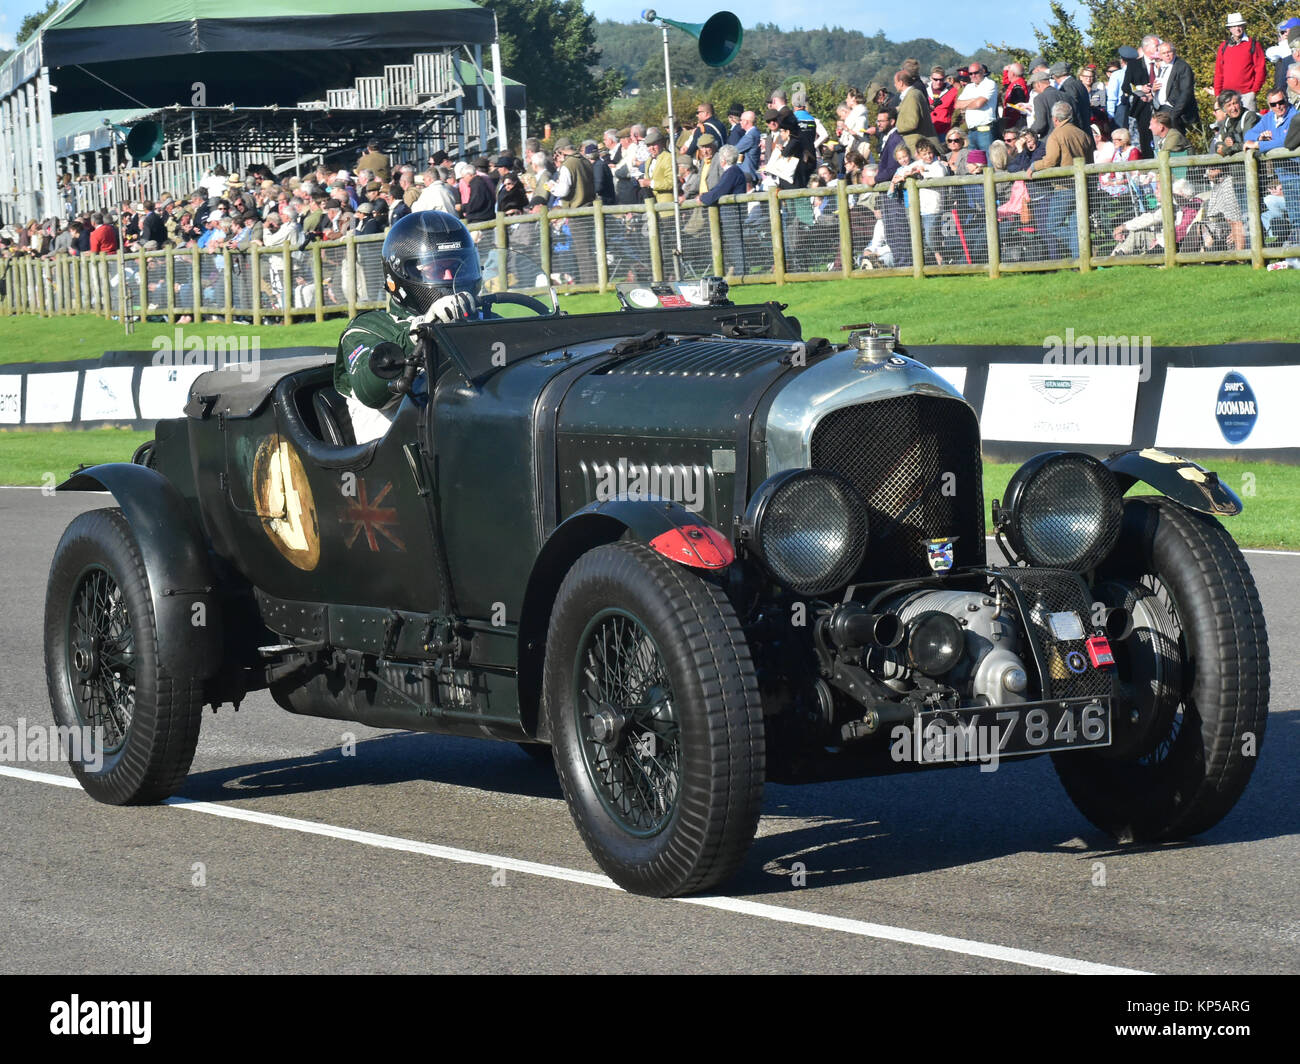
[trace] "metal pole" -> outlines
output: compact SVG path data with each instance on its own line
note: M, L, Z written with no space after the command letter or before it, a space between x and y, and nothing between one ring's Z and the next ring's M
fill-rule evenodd
M495 100L498 128L498 150L503 154L508 151L505 96L506 92L505 81L498 34L496 27L497 21L494 13L494 37L490 48L495 80Z
M299 140L299 129L296 115L293 120L293 143L294 165L294 173L296 174L299 168L301 158Z
M14 187L12 150L10 144L10 131L12 125L8 115L9 100L0 98L0 223L9 222L9 204L11 191Z
M486 76L483 68L481 44L475 44L473 52L473 58L477 76L478 86L476 95L479 129L479 150L481 154L487 154L489 150L488 127L488 114L485 95L486 85Z
M27 168L30 211L30 218L41 220L48 215L42 202L40 169L41 149L37 117L38 113L35 83L29 81L24 88L25 104L25 131L27 135L29 155Z
M41 150L42 187L47 216L57 216L66 221L66 212L59 196L58 176L56 170L56 152L52 122L52 108L49 72L48 67L41 67L37 85L39 136Z
M683 257L681 243L681 225L677 168L675 118L672 99L669 51L668 26L662 25L663 50L669 127L667 137L671 162L673 208L675 232L674 265L674 279L679 281L683 279Z

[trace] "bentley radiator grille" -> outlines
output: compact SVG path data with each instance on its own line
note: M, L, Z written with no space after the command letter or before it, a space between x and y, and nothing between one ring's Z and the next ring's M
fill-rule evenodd
M817 425L811 437L811 466L838 472L854 483L868 503L869 548L857 581L879 580L930 575L925 542L931 539L956 537L954 567L982 565L985 561L981 452L978 424L973 411L960 401L930 396L907 395L841 408L826 415Z

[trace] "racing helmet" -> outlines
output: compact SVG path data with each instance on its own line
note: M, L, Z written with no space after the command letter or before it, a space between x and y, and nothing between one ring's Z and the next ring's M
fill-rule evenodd
M477 297L481 284L481 271L477 252L470 233L459 219L448 213L430 210L412 213L403 217L389 229L382 248L386 288L393 302L415 315L424 314L438 298L457 292L468 292Z

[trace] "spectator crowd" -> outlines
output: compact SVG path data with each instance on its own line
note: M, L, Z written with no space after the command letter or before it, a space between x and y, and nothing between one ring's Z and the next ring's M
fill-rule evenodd
M1268 162L1268 153L1300 146L1300 18L1286 18L1268 46L1252 37L1242 14L1229 14L1215 57L1213 85L1198 89L1191 65L1155 33L1119 50L1107 66L1010 62L997 78L980 62L922 72L919 61L906 59L889 83L849 89L833 116L812 114L806 93L774 91L764 104L734 103L723 111L701 100L691 120L605 130L599 140L526 141L521 154L453 161L442 151L420 164L396 164L373 143L347 170L324 165L300 177L277 178L263 166L232 175L217 165L194 189L104 212L6 227L0 233L4 256L192 247L207 255L256 247L300 250L309 243L382 232L406 212L445 210L471 223L554 208L677 202L715 208L723 197L773 188L828 190L797 203L787 249L800 269L839 269L837 184L861 190L848 197L858 267L911 266L907 181L999 172L1026 176L1084 161L1133 164L1161 153L1190 154L1189 134L1203 131L1199 94L1209 102L1208 152L1225 157L1224 167L1175 168L1172 188L1180 247L1243 249L1246 245L1246 192L1240 170L1225 161L1258 152L1265 235L1272 242L1294 241L1300 228L1300 160ZM1005 259L1077 256L1077 204L1070 178L998 184L997 222ZM1147 253L1160 248L1164 196L1156 169L1136 167L1097 176L1089 198L1094 228L1108 235L1114 255ZM933 263L987 262L985 199L980 184L918 189L925 255ZM595 280L592 228L553 220L552 281ZM755 204L727 204L721 222L729 263L764 238ZM648 269L631 238L642 218L628 214L607 233L612 272ZM704 211L690 211L682 234L687 253L707 267L709 238ZM536 227L521 227L511 238L511 253L543 284L540 255L528 255Z

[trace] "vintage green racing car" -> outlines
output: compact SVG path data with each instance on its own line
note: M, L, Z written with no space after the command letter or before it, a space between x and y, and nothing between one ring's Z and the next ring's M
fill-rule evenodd
M1250 570L1220 521L1242 505L1211 471L1158 451L1040 454L1021 468L992 512L1008 565L988 559L978 417L962 395L898 344L896 330L862 326L843 344L808 338L780 304L734 306L719 280L623 287L619 312L569 315L525 296L483 297L527 304L527 316L422 326L414 357L378 367L404 396L384 437L357 445L326 358L265 362L260 377L221 369L196 378L183 417L162 421L134 462L82 468L60 490L108 490L117 505L78 515L59 542L49 579L45 628L47 682L57 721L102 735L103 766L72 765L90 795L114 804L158 802L181 788L196 748L201 712L266 688L285 710L383 727L516 741L552 757L574 821L601 868L629 891L664 896L709 890L738 871L756 830L765 781L817 781L1051 754L1065 789L1086 818L1122 840L1177 840L1208 829L1230 810L1248 781L1266 724L1269 684L1267 633ZM1138 480L1158 494L1124 498Z

